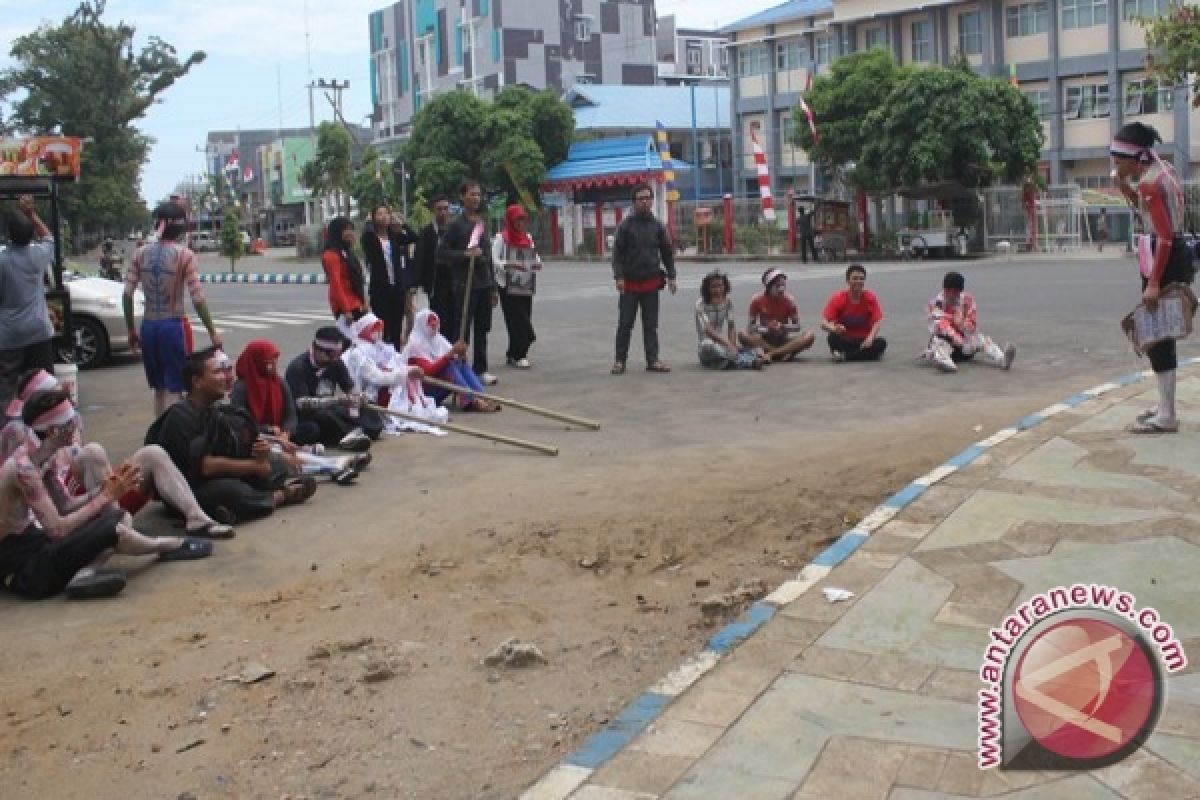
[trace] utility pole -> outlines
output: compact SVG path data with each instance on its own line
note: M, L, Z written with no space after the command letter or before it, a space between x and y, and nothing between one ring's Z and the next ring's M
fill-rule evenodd
M335 116L350 133L353 147L353 133L345 121L342 111L342 92L350 86L349 81L327 80L322 78L317 80L316 87L325 91L326 97L332 106ZM335 202L343 213L349 214L349 203L339 190L335 198Z

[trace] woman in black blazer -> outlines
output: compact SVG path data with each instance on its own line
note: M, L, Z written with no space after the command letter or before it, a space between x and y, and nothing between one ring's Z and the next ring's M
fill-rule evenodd
M404 319L408 289L405 276L410 272L408 246L416 240L406 225L397 230L392 225L392 213L388 204L381 204L372 211L371 226L365 227L361 239L362 250L368 265L370 278L369 301L372 312L384 322L384 340L398 347L404 343Z

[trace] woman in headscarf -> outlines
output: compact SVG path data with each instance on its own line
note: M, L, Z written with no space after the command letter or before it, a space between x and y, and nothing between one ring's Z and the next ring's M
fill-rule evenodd
M466 342L459 342L453 345L440 333L440 321L437 315L427 308L417 313L412 331L407 344L401 354L402 363L420 367L424 374L456 385L465 391L458 393L459 407L463 410L490 412L501 410L501 406L486 399L470 393L483 391L483 386L479 378L464 361ZM450 392L442 389L433 389L430 394L441 403Z
M348 339L353 338L352 325L367 312L366 285L362 267L354 251L355 241L353 221L340 215L329 222L324 250L322 254L322 266L328 281L328 297L332 313L339 331Z
M507 207L504 227L494 238L492 252L501 304L509 339L506 364L526 370L531 367L527 354L536 337L531 321L532 303L536 288L536 272L541 270L542 264L533 240L526 229L527 215L522 205L514 204Z
M1181 184L1172 167L1161 160L1153 148L1162 139L1154 128L1139 122L1124 125L1119 129L1110 146L1117 186L1143 220L1144 231L1151 232L1149 250L1139 259L1142 278L1142 303L1150 312L1156 308L1162 290L1172 283L1190 284L1193 277L1192 254L1182 235L1186 222L1186 206ZM1159 398L1157 406L1140 414L1129 430L1136 433L1172 433L1178 430L1175 401L1177 359L1175 339L1164 339L1146 349L1156 379Z
M290 441L298 422L295 403L289 387L278 375L279 350L271 341L259 339L249 342L237 360L235 368L236 380L231 392L231 403L247 412L263 437L282 453L294 459L294 466L305 475L328 475L336 483L343 485L353 482L359 472L370 460L369 454L337 458L321 456L321 445L299 446Z
M341 356L355 383L356 391L365 395L375 404L421 417L436 423L446 422L449 414L424 393L421 381L423 374L421 367L405 363L392 345L383 340L385 324L372 313L367 313L354 324L355 345ZM430 428L396 417L385 416L385 427L392 432L411 430L430 432Z

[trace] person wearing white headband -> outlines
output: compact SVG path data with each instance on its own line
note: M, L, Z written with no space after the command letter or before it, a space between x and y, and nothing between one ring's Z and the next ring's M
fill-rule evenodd
M1144 256L1139 258L1142 289L1142 305L1154 312L1163 288L1173 283L1190 284L1194 276L1193 255L1182 235L1186 224L1186 207L1182 186L1172 167L1161 160L1154 150L1154 144L1162 139L1153 127L1135 121L1119 129L1110 146L1115 178L1119 189L1142 220L1144 229L1153 232ZM1175 339L1167 338L1145 349L1157 382L1158 402L1156 406L1139 414L1129 429L1133 433L1155 434L1177 432L1179 424L1176 412L1177 355Z
M743 338L746 344L763 351L768 362L791 361L795 356L811 347L815 340L813 332L801 329L798 310L795 300L787 291L787 276L781 269L771 268L763 272L762 279L764 290L753 297L748 308L748 326Z
M339 328L326 326L317 330L309 351L294 358L287 366L284 376L295 402L299 419L291 440L298 445L319 444L326 448L335 447L351 452L366 452L383 431L383 420L377 412L361 407L364 399L356 390L355 382L347 366L341 359L344 343ZM353 328L346 329L353 336Z
M65 389L35 392L23 406L23 420L34 435L0 467L0 586L28 599L48 598L64 590L72 598L108 597L124 589L125 577L119 572L99 569L111 554L142 555L158 554L161 560L190 560L211 555L212 543L190 537L149 537L133 529L131 517L115 504L121 496L139 486L142 471L130 464L122 465L69 513L61 513L42 480L44 467L74 436L78 416Z

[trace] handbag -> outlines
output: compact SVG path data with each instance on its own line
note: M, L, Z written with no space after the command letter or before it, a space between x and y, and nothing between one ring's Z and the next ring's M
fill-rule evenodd
M1142 302L1122 319L1121 327L1132 343L1135 351L1140 357L1148 348L1162 341L1185 338L1191 334L1197 305L1197 298L1190 287L1182 283L1172 283L1163 289L1155 309L1151 312Z

